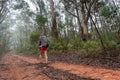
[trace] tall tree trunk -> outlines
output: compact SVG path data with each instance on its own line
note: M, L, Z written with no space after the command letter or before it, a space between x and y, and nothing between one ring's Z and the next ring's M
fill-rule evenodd
M87 23L86 24L87 20L86 22L85 10L84 3L81 2L81 7L82 19L82 25L81 23L82 29L82 38L85 42L86 41L88 40L88 36Z
M80 37L82 32L81 30L82 30L81 21L80 21L79 12L78 12L78 7L76 6L77 20L78 20L79 32L80 32ZM81 31L81 32L80 31Z
M56 16L54 6L54 4L53 0L50 0L51 13L52 19L52 36L54 39L58 39L58 34L57 27Z
M8 12L7 3L8 0L1 0L0 3L0 24L3 22Z

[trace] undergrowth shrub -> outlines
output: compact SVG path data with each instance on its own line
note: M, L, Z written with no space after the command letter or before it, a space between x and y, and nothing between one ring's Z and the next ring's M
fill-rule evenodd
M112 40L108 41L106 41L105 44L106 49L110 57L118 57L120 54L120 45L118 45L116 41Z
M32 54L38 54L39 52L38 46L38 42L40 34L39 32L32 32L30 36L30 42L29 53Z
M49 53L52 54L56 53L69 52L74 51L72 52L76 51L80 53L79 56L80 57L82 58L87 57L97 58L102 56L104 56L100 54L102 53L106 54L103 52L103 50L102 46L99 40L94 40L85 42L83 41L79 38L69 39L65 38L61 38L57 40L52 39L50 40L49 49ZM111 40L104 42L104 44L106 48L106 49L110 56L114 56L116 57L120 56L119 53L120 55L120 45L118 45L114 40ZM31 44L30 45L29 51L32 53L39 53L38 46L38 39L40 34L35 32L33 33L31 33L30 40Z
M76 51L79 52L81 57L85 57L88 56L92 57L96 57L100 56L101 50L102 49L100 45L101 45L99 41L91 41L85 42L78 38L73 39L69 40L62 38L63 39L55 40L51 40L50 43L49 49L50 53L60 53L66 51L64 52L69 52L74 51L72 52Z
M88 57L96 58L101 56L101 54L102 50L101 45L99 41L89 41L87 42L82 42L81 44L80 55L79 55L81 58Z

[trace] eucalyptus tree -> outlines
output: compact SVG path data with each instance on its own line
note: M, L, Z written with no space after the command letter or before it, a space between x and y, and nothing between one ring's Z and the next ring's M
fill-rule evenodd
M77 22L79 27L79 32L81 32L82 26L81 26L81 19L80 19L80 14L79 13L80 12L79 5L78 5L78 1L77 0L70 0L70 1L69 0L63 0L63 4L64 4L65 10L67 13L65 13L66 21L69 22L70 17L72 17L71 19L73 19L74 17L77 18ZM74 24L72 22L69 23ZM81 33L80 33L80 36L81 36ZM68 14L68 17L67 17ZM72 16L69 16L72 15ZM70 25L68 24L68 25ZM73 17L72 16L73 16ZM71 21L71 20L70 20Z
M8 9L8 1L10 0L0 0L0 23L2 23L7 14L9 10Z
M41 15L45 15L47 13L45 8L45 4L43 0L31 0L31 2L35 5L37 13L37 14Z
M5 20L4 18L4 20L0 25L0 53L2 53L8 51L10 48L10 42L11 34L10 29L11 21L9 20L10 18L8 15Z
M40 30L47 32L49 31L47 27L50 27L51 28L51 34L52 34L52 36L54 39L58 39L58 31L57 31L56 11L54 7L55 5L54 5L54 1L53 0L50 0L50 1L37 0L35 1L35 0L31 0L36 5L36 8L37 8L37 16L36 16L36 21L39 26ZM48 24L47 27L45 26L48 21ZM47 2L49 2L48 4ZM45 29L45 27L47 28ZM44 28L42 29L42 28ZM48 7L47 7L48 6ZM51 25L52 24L52 25Z
M6 19L9 11L9 7L10 1L8 0L0 0L0 53L7 51L9 48L8 44L9 45L10 32L9 29L10 25L9 27L9 21L6 21L5 17Z
M49 16L49 12L48 3L47 2L49 1L39 0L31 0L31 2L35 5L36 9L36 14L35 12L36 19L35 20L37 24L37 32L41 32L39 33L44 32L45 32L45 33L47 36L50 32L50 27L51 29L50 25L49 20L50 22Z
M88 21L90 17L90 13L92 9L93 5L94 4L96 0L63 0L63 2L65 6L66 11L71 15L72 15L77 18L79 29L80 31L81 29L81 35L83 36L81 36L84 41L87 41L88 39ZM88 11L86 10L88 7Z
M54 5L54 1L52 0L50 0L50 5L51 11L52 23L52 34L53 38L58 39L58 33L57 28L56 17Z
M30 40L29 36L30 38L30 33L34 31L35 31L34 24L35 23L34 18L35 20L34 11L33 13L28 4L28 3L23 0L13 0L13 1L10 11L11 14L9 14L13 17L14 17L15 22L12 24L14 29L12 32L13 35L11 41L12 41L12 45L14 49L19 49L21 50L26 48L30 46L29 43L30 45Z
M119 39L116 41L119 41L120 39L118 38L118 34L117 31L118 33L120 29L119 25L120 27L119 21L120 23L120 16L119 18L120 12L119 8L120 10L119 6L120 7L119 5L116 5L119 4L119 1L116 0L116 2L117 4L115 4L114 0L110 0L112 1L106 1L108 2L105 1L103 6L101 7L100 8L99 14L100 16L101 23L102 31L105 35L105 37L104 38L108 40L110 39L113 40Z

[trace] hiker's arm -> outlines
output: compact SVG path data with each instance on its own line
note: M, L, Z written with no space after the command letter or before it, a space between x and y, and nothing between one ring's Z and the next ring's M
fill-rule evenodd
M38 42L39 47L43 46L41 44L41 39L39 39Z

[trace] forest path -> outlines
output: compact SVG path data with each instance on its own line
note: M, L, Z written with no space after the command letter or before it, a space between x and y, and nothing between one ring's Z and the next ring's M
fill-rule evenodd
M119 70L105 69L105 68L89 66L77 64L71 64L55 61L57 62L50 62L50 63L46 65L48 66L43 66L41 69L39 65L37 69L35 64L37 64L38 66L39 63L37 59L32 57L25 56L16 54L14 51L12 51L6 54L1 58L0 65L0 80L76 80L76 79L74 77L73 79L68 77L66 78L64 77L64 73L62 76L58 75L60 77L58 78L51 78L53 77L57 74L63 74L61 73L56 72L54 73L55 75L50 75L53 73L47 72L48 71L52 71L54 72L54 70L59 70L63 72L65 72L76 75L77 76L79 76L79 79L77 79L78 80L120 80L120 72ZM49 67L53 68L52 70L46 69ZM47 70L46 72L46 73L42 70ZM44 65L43 63L42 65Z
M0 80L52 80L50 79L45 75L42 74L40 75L37 74L41 71L36 70L34 66L25 66L27 65L25 61L23 61L27 59L24 57L22 58L20 55L21 59L19 58L19 54L18 56L13 50L12 52L10 52L4 55L1 60L0 63Z

